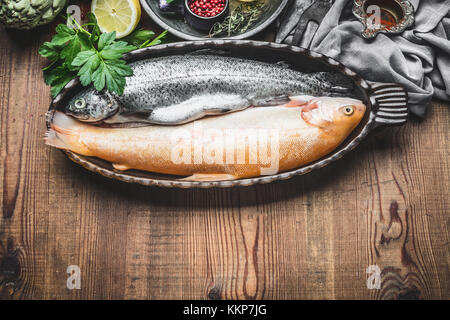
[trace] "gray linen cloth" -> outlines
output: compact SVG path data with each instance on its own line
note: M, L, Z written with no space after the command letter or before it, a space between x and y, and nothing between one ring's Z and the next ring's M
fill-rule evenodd
M353 1L343 0L336 0L319 26L316 33L305 32L304 38L313 35L313 39L304 40L300 43L309 43L309 49L334 58L358 73L366 79L371 81L399 83L405 87L409 95L409 104L411 112L420 117L424 117L428 105L433 97L450 102L450 0L410 0L415 9L415 25L399 35L385 34L378 34L375 39L367 40L362 37L363 26L352 14Z

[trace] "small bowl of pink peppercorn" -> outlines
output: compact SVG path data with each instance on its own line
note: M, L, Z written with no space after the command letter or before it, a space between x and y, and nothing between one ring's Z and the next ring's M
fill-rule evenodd
M197 29L202 30L210 30L214 23L221 21L227 16L229 9L229 0L185 0L185 19L188 24Z

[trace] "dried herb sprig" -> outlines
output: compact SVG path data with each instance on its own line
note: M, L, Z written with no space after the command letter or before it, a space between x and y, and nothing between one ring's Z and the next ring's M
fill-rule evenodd
M221 36L225 35L229 37L234 34L238 34L246 32L259 18L266 9L266 4L262 1L256 1L249 4L242 3L233 10L230 15L225 18L222 22L218 22L214 24L210 31L209 36L212 37L217 36Z

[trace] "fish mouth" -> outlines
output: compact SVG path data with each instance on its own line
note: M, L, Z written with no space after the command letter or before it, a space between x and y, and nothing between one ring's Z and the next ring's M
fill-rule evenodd
M85 114L79 114L74 112L69 108L71 107L66 107L64 111L65 114L74 118L79 121L88 122L89 120L89 116Z
M67 110L66 109L65 114L70 116L76 119L76 120L81 121L87 123L96 123L100 121L95 119L92 119L89 115L83 114L77 114ZM104 119L100 120L101 121Z

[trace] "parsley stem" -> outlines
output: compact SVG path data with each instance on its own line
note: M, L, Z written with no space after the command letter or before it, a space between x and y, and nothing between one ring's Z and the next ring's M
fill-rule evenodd
M85 33L90 36L92 35L92 34L82 27L75 18L72 17L74 16L68 15L68 19L72 19L73 23L75 23L78 29L78 31L84 32Z

